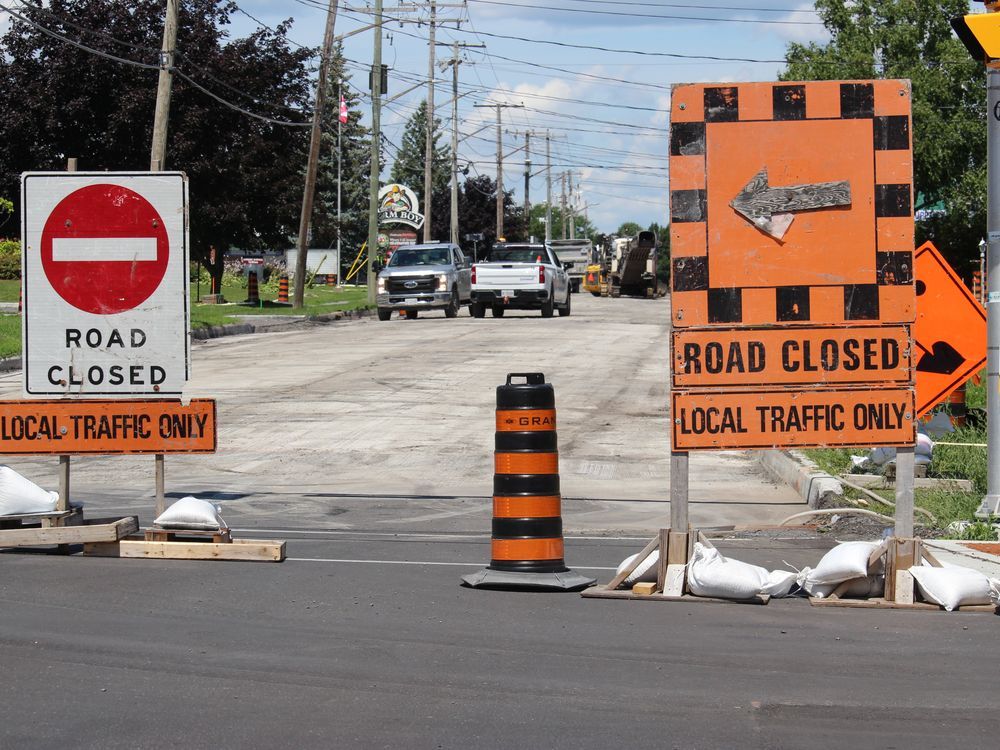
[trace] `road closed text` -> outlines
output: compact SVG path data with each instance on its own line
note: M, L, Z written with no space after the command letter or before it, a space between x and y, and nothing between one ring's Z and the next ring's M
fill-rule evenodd
M140 350L146 345L148 338L146 331L140 328L122 330L115 328L108 330L96 328L84 329L68 327L65 331L65 347L69 352L71 364L53 365L47 368L47 382L54 386L72 387L85 386L152 386L155 390L167 380L167 373L163 366L153 364L92 364L77 362L76 350L92 350L106 352Z
M763 385L801 383L901 383L909 381L911 369L911 350L907 328L903 326L866 327L783 330L779 329L701 330L676 330L673 339L673 375L675 388L726 385Z
M873 389L791 393L783 391L747 392L719 394L675 392L673 398L673 450L715 448L755 448L781 446L859 446L912 444L914 439L913 392L907 389Z
M134 400L14 401L0 402L0 453L15 454L29 454L188 453L210 453L215 451L216 441L215 401L208 399L194 399L186 406L176 400Z

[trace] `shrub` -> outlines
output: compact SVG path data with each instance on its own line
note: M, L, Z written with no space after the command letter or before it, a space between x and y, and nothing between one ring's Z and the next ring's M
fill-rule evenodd
M19 241L13 240L0 240L0 279L7 280L13 280L20 279L21 275L21 260L20 245Z

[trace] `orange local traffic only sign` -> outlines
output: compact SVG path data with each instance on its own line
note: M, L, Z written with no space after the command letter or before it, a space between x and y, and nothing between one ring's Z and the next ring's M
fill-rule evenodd
M22 177L22 241L24 389L30 395L124 396L180 394L189 376L189 284L188 261L187 178L181 173L25 173Z
M0 401L0 454L144 454L213 453L216 449L216 405L213 399L194 399L187 406L178 400L153 399L149 400L40 400Z
M915 256L917 315L914 331L917 416L924 414L977 373L986 364L987 320L986 311L950 267L932 243L927 242L918 249Z

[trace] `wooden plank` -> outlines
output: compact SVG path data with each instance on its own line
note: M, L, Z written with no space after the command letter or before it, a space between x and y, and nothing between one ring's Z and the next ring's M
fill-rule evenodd
M663 592L665 586L667 570L667 558L666 553L669 543L669 529L660 529L658 533L659 537L659 552L657 564L657 591Z
M211 541L217 543L228 543L232 541L230 529L226 528L216 530L159 528L153 527L145 530L144 537L146 541L181 541L185 540L204 541Z
M200 542L173 542L136 540L124 540L120 542L120 556L125 558L208 560L217 560L259 562L282 562L285 558L285 542L273 540L249 540L245 539L224 543Z
M933 555L925 544L921 544L921 557L925 560L933 567L943 567L942 563Z
M83 544L89 542L113 542L139 530L137 518L133 516L116 520L108 519L97 519L85 521L83 525L48 528L29 528L0 530L0 547L36 546L62 544Z
M632 593L638 596L648 596L655 593L657 589L657 585L656 582L638 582L632 588Z
M701 530L698 530L696 535L697 541L701 543L703 546L714 549L714 545Z
M683 595L685 590L685 576L688 559L688 548L689 534L685 531L680 532L671 530L668 535L667 560L666 576L662 593L666 596L678 597Z
M654 594L646 596L637 596L629 590L610 591L596 587L592 587L580 593L582 597L589 598L644 601L669 602L717 603L747 605L765 605L769 602L770 596L764 595L747 600L736 600L686 595L678 597L661 594Z
M873 550L869 557L867 565L869 569L875 564L879 558L886 554L889 546L889 540L884 540Z
M68 509L70 510L24 514L13 514L0 516L0 521L34 520L51 518L56 519L65 518L75 513L80 513L80 508Z
M910 604L914 602L914 590L913 579L909 572L909 568L916 564L918 557L917 553L918 541L912 538L901 538L897 537L893 540L895 547L893 565L893 600L902 604Z
M945 611L941 606L932 603L916 602L908 604L879 598L875 599L824 599L810 598L810 605L818 607L843 607L881 609L917 610L930 611ZM969 605L955 610L955 612L986 612L993 613L997 611L997 605Z
M637 556L634 561L624 568L621 573L616 575L607 586L607 590L616 590L625 580L652 551L658 548L660 542L659 535L649 542Z

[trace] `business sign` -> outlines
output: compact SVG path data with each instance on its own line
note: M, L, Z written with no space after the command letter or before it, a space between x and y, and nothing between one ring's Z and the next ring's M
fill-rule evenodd
M406 224L418 230L424 224L424 216L419 213L419 204L415 193L410 188L394 183L382 187L378 194L378 225L395 224Z
M187 180L183 173L64 173L27 173L22 176L22 250L24 389L30 395L180 395L190 372Z
M976 374L986 363L987 320L986 311L950 267L933 244L927 242L915 254L917 311L914 333L917 417L924 414L947 397L954 390Z
M155 399L145 400L75 400L58 400L0 401L0 454L142 454L211 453L216 450L216 414L215 401L210 399L193 399L187 406L176 400Z
M910 327L915 315L909 82L889 80L678 85L672 89L670 148L673 427L675 450L841 445L913 444L913 351Z

